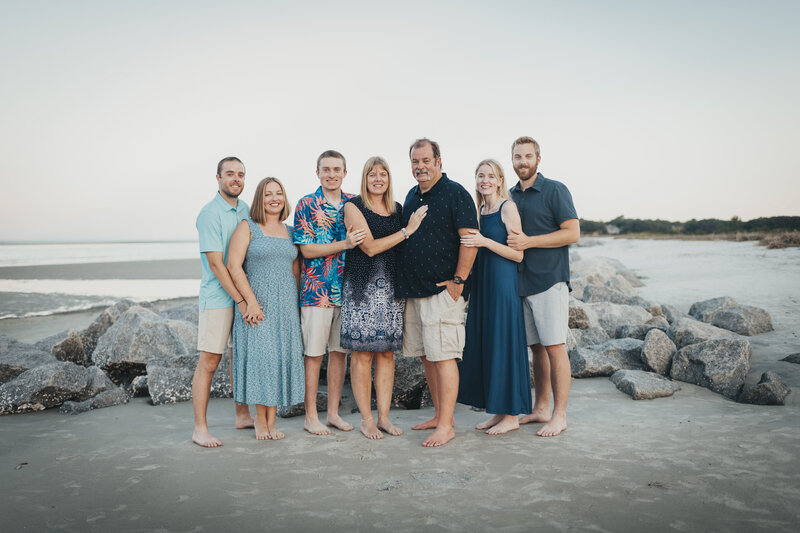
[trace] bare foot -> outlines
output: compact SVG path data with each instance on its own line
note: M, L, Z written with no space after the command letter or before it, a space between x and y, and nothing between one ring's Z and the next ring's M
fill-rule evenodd
M403 430L395 426L387 419L382 421L379 420L377 427L381 430L393 436L399 436L403 434Z
M503 415L497 414L492 417L492 418L481 423L476 426L475 429L480 430L485 430L490 428L494 426L503 419Z
M412 430L424 430L436 428L438 424L438 418L435 417L431 419L411 427Z
M519 429L519 421L516 415L505 415L500 422L488 429L487 429L486 433L490 435L495 435L507 433L507 432Z
M222 442L214 437L209 433L207 429L203 430L195 429L192 436L192 441L196 444L200 446L210 448L222 446Z
M553 416L550 422L538 431L536 435L543 437L552 437L560 434L567 429L566 417L562 416Z
M380 439L384 438L382 433L375 424L374 419L370 418L365 420L362 419L361 428L360 427L361 432L366 438L371 439Z
M338 415L327 415L327 426L337 427L336 428L342 431L349 431L353 430L353 425L345 421Z
M317 419L310 420L306 418L304 425L304 430L312 434L317 435L330 435L331 431Z
M273 427L269 429L269 438L272 440L280 440L284 438L285 434L277 430L277 428Z
M239 415L237 414L235 422L235 429L243 429L252 428L255 426L253 417L248 413L245 415Z
M455 437L455 433L453 427L445 426L447 427L438 427L421 445L425 447L438 447L444 445Z
M549 407L539 409L535 409L531 414L529 414L519 417L519 424L537 423L535 422L544 423L549 422L551 418L550 415Z
M255 423L255 436L257 440L270 440L271 438L269 428L266 424L262 425L258 423Z

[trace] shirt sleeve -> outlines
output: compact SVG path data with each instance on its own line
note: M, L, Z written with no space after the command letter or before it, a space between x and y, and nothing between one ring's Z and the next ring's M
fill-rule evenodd
M579 218L574 206L571 194L565 185L560 183L554 189L552 203L552 209L556 224L560 226L560 224L567 220Z
M313 244L315 236L313 229L311 214L306 202L302 198L295 209L294 222L293 243L301 245L304 244Z
M458 186L455 191L454 214L454 224L457 229L464 228L468 228L477 229L478 227L476 206L472 198L465 188Z
M198 216L196 223L199 236L199 247L201 253L210 252L225 252L225 245L223 241L222 226L220 219L208 210L203 210Z

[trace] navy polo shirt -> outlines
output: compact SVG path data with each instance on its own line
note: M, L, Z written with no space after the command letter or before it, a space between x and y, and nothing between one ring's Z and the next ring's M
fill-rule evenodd
M578 218L570 192L565 185L557 181L549 179L538 173L533 185L523 191L519 182L509 190L512 199L517 205L521 219L523 233L529 236L543 235L557 231L565 220ZM519 294L523 297L543 292L559 282L569 282L570 275L568 245L557 248L530 248L525 250L523 262L518 265Z
M476 207L472 198L463 186L451 180L443 173L438 182L427 192L421 193L418 185L412 188L407 195L403 207L403 226L407 225L411 215L422 205L428 205L427 214L417 231L399 247L397 281L396 293L398 297L422 298L437 294L446 288L435 286L440 282L453 279L457 267L460 244L459 228L478 228Z

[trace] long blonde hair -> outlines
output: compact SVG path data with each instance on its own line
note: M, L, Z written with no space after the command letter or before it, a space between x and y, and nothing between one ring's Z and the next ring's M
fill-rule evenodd
M374 212L374 207L370 199L367 184L367 177L374 167L381 166L386 170L388 177L388 185L386 190L383 194L383 200L386 210L390 215L394 213L396 207L393 197L391 172L387 162L381 156L373 156L367 160L363 168L361 186L360 190L361 198L365 207Z
M499 179L500 183L498 187L498 194L502 199L509 200L510 198L505 182L504 172L499 162L493 159L484 159L477 165L475 170L476 184L475 188L476 196L476 202L478 215L480 215L482 205L484 204L484 199L477 186L477 175L481 166L486 165L491 167L496 177Z

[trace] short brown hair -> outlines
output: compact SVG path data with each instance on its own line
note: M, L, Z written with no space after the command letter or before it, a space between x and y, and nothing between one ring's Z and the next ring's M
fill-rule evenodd
M261 224L265 223L266 219L264 205L264 191L268 183L273 182L277 183L280 187L284 197L284 205L279 217L281 222L287 219L290 213L290 207L285 188L279 179L273 177L266 177L259 182L256 188L249 212L250 218L255 222Z
M222 159L218 162L217 169L217 175L220 176L221 174L223 164L227 162L236 162L240 163L244 168L244 165L241 160L237 157L233 156L229 156Z
M515 147L519 145L526 144L533 144L535 153L537 157L540 157L540 148L539 144L536 140L531 137L527 136L523 136L516 139L512 144L512 154Z
M335 150L327 150L320 154L317 160L317 164L316 168L318 172L321 159L328 157L337 158L342 160L343 164L343 169L346 173L346 160L344 156L339 152Z
M432 147L434 158L441 158L440 148L437 142L431 140L426 138L421 138L414 141L411 146L409 150L409 158L413 149L421 148L429 144Z
M383 195L383 200L386 208L389 214L394 214L396 207L393 197L391 172L387 163L381 156L373 156L367 160L363 168L360 194L361 194L363 205L372 211L375 211L369 197L367 185L367 176L374 167L381 166L385 169L388 175L388 186Z

